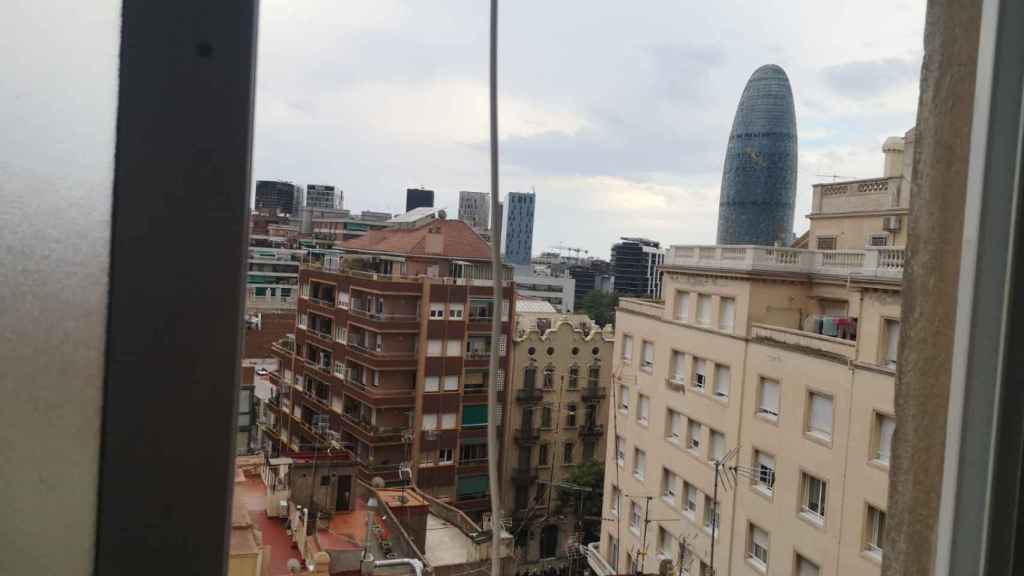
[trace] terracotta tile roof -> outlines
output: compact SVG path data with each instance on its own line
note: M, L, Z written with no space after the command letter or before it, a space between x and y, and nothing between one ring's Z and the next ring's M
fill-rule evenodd
M490 260L490 246L467 224L460 220L443 220L437 219L416 228L393 228L369 231L365 236L342 242L342 248L347 250L375 252L409 256L418 256L453 259ZM439 249L428 250L430 234L440 234Z

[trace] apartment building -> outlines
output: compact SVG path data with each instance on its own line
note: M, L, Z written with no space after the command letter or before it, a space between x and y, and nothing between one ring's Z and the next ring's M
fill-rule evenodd
M673 246L664 261L664 300L622 299L616 318L616 349L605 489L605 522L600 544L585 549L592 569L602 575L642 569L654 573L662 561L672 561L676 574L709 575L712 563L717 574L880 575L886 511L890 444L894 428L894 377L897 358L904 249L899 235L890 236L893 244L873 245L874 226L883 231L882 215L871 215L873 224L865 225L865 203L886 204L885 212L908 200L909 186L890 186L899 173L872 180L816 187L810 239L834 236L841 251L749 246Z
M506 404L503 384L512 358L504 352L511 333L512 293L511 270L504 268L505 295L501 306L495 305L489 247L470 227L461 221L438 219L417 227L372 231L359 238L341 243L345 253L311 250L299 273L300 292L294 337L282 340L274 349L280 360L280 369L271 376L277 392L270 398L269 422L265 425L273 454L340 444L354 452L362 479L379 476L392 485L411 479L418 487L434 497L448 501L475 517L488 507L486 443L488 359L492 345L498 346L503 356L497 379L501 397L498 410ZM491 343L491 321L503 321L503 336L498 343Z
M510 455L503 463L503 509L512 522L512 532L519 535L517 547L521 550L519 568L523 570L530 568L559 568L569 565L564 549L576 536L578 518L573 510L559 510L557 499L560 488L550 488L568 479L574 468L587 462L604 460L608 406L607 392L611 376L614 331L611 326L598 327L585 315L568 316L555 313L519 313L516 317L517 334L512 345L513 368L511 386L514 399L503 441Z
M665 257L665 252L658 242L642 238L633 238L623 237L620 242L613 245L611 251L611 266L614 279L614 292L622 296L634 296L646 298L660 298L662 274L658 269Z
M459 195L458 218L468 224L476 230L483 231L490 228L490 195L484 192L460 191Z

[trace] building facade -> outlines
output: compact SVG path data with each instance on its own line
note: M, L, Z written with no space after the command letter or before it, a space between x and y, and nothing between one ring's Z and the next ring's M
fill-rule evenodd
M605 292L613 292L611 269L609 262L597 259L593 259L586 262L573 266L568 270L575 283L574 292L574 304L582 303L584 297L590 292L594 290Z
M479 231L488 230L490 227L490 194L482 192L460 191L459 195L458 218L470 225L474 229Z
M514 399L503 441L510 456L504 461L503 508L512 521L513 533L520 535L517 542L520 571L537 566L567 566L566 545L579 539L576 511L560 509L558 499L561 488L550 488L569 479L573 470L584 463L603 460L613 348L613 331L610 325L603 330L584 315L536 314L517 314L517 334L512 347L513 362L512 393Z
M434 206L434 191L428 189L410 188L406 190L406 206L405 211L409 212L417 208L430 208Z
M597 574L624 572L637 566L654 573L662 559L672 560L677 574L707 574L712 563L719 574L880 575L887 501L890 444L895 426L894 381L899 337L904 247L899 244L838 251L746 246L674 246L665 261L664 300L622 299L616 318L615 378L606 475L605 524L601 544L585 551ZM851 183L849 201L823 204L829 218L811 218L811 238L820 235L819 222L826 221L836 237L863 237L857 183Z
M514 276L517 295L524 297L535 298L547 301L562 313L569 313L573 311L575 306L575 280L568 276L555 276L544 274L539 274L531 270L529 266L520 267L516 266Z
M305 195L305 208L314 209L332 210L341 208L341 191L330 185L315 185L311 184L306 186Z
M262 180L256 182L255 195L255 210L267 212L271 214L295 214L300 206L301 194L298 187L291 182Z
M535 204L535 195L531 193L509 192L502 206L502 215L504 242L501 247L505 262L514 265L527 265L531 262Z
M362 479L378 476L395 485L409 478L421 489L479 518L488 505L486 444L488 359L491 347L497 345L504 356L497 378L504 407L504 378L511 360L505 349L511 334L512 287L510 270L504 269L505 294L502 305L495 304L488 245L462 221L437 219L419 227L373 231L362 237L341 243L345 253L311 252L300 270L295 334L274 347L280 367L271 377L275 390L268 404L277 417L266 430L272 455L338 442L354 452ZM491 321L502 321L504 334L498 343L491 343Z
M660 298L662 275L658 268L664 260L665 252L656 241L640 238L623 237L620 242L613 245L611 252L611 266L614 279L614 291L621 296L636 296L650 298Z
M717 244L764 245L789 245L792 240L797 174L797 138L795 112L791 87L785 71L777 65L766 65L757 69L748 80L738 104L727 147L720 194Z

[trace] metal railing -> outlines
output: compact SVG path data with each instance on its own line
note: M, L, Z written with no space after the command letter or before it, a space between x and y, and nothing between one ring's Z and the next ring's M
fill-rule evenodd
M812 275L876 278L886 280L901 280L906 260L906 249L902 247L869 247L862 250L811 250L777 247L755 246L673 246L664 262L664 267L697 268L748 271L788 272Z

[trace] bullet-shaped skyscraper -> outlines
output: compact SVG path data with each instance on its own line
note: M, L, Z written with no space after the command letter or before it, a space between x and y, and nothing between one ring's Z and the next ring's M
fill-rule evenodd
M747 82L738 105L728 143L721 186L717 238L717 244L749 244L760 245L789 244L792 234L797 174L797 135L793 96L787 75L781 67L772 64L759 67Z

